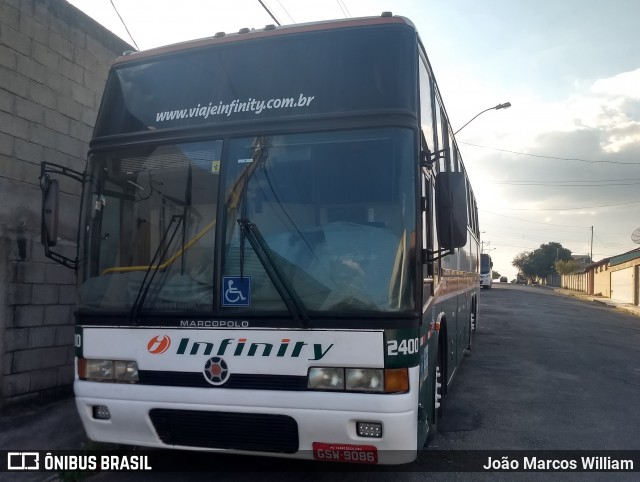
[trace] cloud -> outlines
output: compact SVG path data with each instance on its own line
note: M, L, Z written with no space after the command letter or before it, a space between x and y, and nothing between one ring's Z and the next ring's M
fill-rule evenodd
M623 97L633 99L640 99L640 91L637 86L640 85L640 68L633 71L621 73L612 77L604 79L600 79L594 82L590 89L592 93L604 95L608 97Z
M484 120L468 133L473 135L459 140L481 211L481 229L486 231L485 240L492 241L503 264L519 252L534 249L542 242L557 241L577 253L590 252L590 227L594 226L594 258L598 259L623 252L634 247L629 235L640 223L640 176L640 91L635 86L640 85L640 69L586 83L576 83L573 91L563 99L553 102L537 100L534 94L512 100L513 108ZM467 142L502 149L498 151L465 145ZM529 154L529 156L504 151L513 151ZM566 159L553 159L534 155Z
M640 68L607 78L599 79L588 84L575 83L573 92L560 101L544 101L533 91L525 95L502 94L502 97L509 98L513 105L512 109L484 114L483 118L459 136L459 140L489 145L489 142L497 143L501 148L521 151L524 145L525 152L538 151L545 145L542 141L546 135L557 133L567 133L583 130L591 130L599 133L601 153L615 153L623 151L627 147L640 142L640 88Z
M604 152L617 153L624 151L626 147L632 146L640 142L640 88L640 68L633 71L621 73L612 77L598 80L591 85L586 93L575 95L567 106L583 114L577 119L580 127L589 127L601 130L603 134L601 144Z

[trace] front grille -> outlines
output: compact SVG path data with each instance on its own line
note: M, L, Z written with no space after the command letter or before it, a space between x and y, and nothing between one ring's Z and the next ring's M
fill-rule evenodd
M230 449L250 451L278 453L296 453L299 445L297 422L293 418L283 415L201 411L193 410L152 409L149 414L155 429L162 442L169 445L222 449Z
M216 386L207 382L202 372L180 372L145 370L139 370L139 383L145 385L188 387L238 389L269 390L302 391L307 389L307 376L273 375L232 374L227 382L222 385Z

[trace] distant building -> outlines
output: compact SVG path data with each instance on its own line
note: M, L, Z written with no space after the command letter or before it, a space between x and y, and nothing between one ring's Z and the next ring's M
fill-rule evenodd
M610 258L610 264L609 262L611 281L611 299L627 303L639 304L640 292L639 279L640 281L640 247L631 251Z
M588 278L590 281L589 286L592 288L588 290L588 293L609 298L611 294L610 279L609 266L610 258L605 258L587 267Z
M562 287L592 295L603 296L620 302L638 305L640 301L640 247L636 249L587 265L582 272L570 275L562 275Z
M571 256L573 260L577 262L582 269L586 268L588 266L593 263L592 262L591 257L588 255L576 255L572 254Z

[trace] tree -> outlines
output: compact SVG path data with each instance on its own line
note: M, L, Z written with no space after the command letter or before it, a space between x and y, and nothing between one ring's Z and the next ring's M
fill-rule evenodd
M517 255L512 262L512 265L517 268L524 278L533 279L535 276L533 266L531 261L531 257L532 253L528 252L524 252Z
M567 275L575 273L582 269L582 265L577 261L573 259L568 260L560 260L556 261L555 266L556 272L561 275Z
M493 280L498 279L502 276L501 275L500 273L496 271L492 271L492 278Z
M531 252L527 252L521 253L514 258L512 265L520 270L523 275L533 281L535 277L545 278L550 275L556 273L555 264L558 261L566 261L571 260L571 251L555 241L546 244L542 244L539 248Z

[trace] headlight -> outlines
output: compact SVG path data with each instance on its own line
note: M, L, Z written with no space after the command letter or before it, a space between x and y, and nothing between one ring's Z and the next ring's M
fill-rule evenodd
M137 363L133 361L95 359L90 359L78 358L78 375L80 379L85 380L106 382L129 383L138 383L138 370Z
M363 391L369 391L382 392L384 389L384 375L382 369L346 369L346 390Z
M377 393L405 393L409 391L409 377L407 368L391 369L324 367L310 367L308 373L308 388L314 390L328 390Z
M308 388L322 390L344 390L345 386L344 377L344 368L315 367L309 369L308 376Z
M138 369L136 361L114 361L115 369L115 381L123 383L138 383Z
M113 361L109 360L97 360L89 359L85 361L84 378L92 380L113 381L114 376L113 369Z

